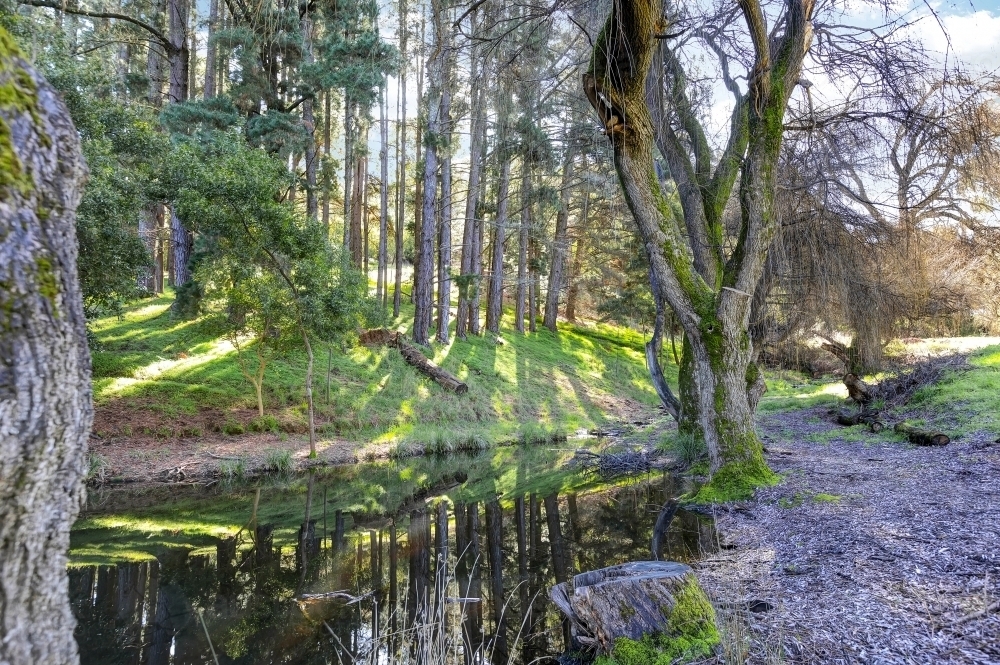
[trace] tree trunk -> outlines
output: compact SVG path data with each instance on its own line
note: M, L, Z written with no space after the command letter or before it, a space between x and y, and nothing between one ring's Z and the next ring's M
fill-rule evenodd
M525 330L524 322L526 314L526 306L528 298L527 290L529 277L528 272L528 265L529 233L531 221L531 167L526 158L521 161L521 186L520 197L521 213L518 231L518 271L515 310L515 327L517 331L523 334Z
M483 144L485 128L483 90L487 82L479 80L479 46L477 41L473 41L470 57L470 80L480 82L471 88L470 162L460 263L461 281L459 288L456 327L456 336L464 340L468 331L474 328L471 324L471 303L478 288L479 274L473 272L473 255L475 250L476 218L483 158ZM477 10L473 10L471 21L471 33L475 34L477 22Z
M446 43L444 83L441 104L441 126L442 136L441 141L445 146L446 154L441 164L441 183L439 235L438 246L438 293L437 340L442 343L447 343L449 339L449 327L451 295L451 281L450 270L451 266L452 182L450 147L451 138L450 93L450 71L451 67L450 38Z
M491 270L489 285L486 320L486 329L494 334L499 333L502 311L504 269L503 265L504 251L504 244L506 240L510 173L510 160L504 159L501 167L498 198L498 208L491 243Z
M209 13L208 32L206 46L206 60L204 86L204 97L206 100L214 98L216 94L217 60L217 47L214 40L214 36L218 29L219 17L219 0L211 0Z
M747 0L740 5L753 38L756 64L747 95L747 143L740 185L741 229L732 256L718 269L718 278L705 281L712 270L698 268L697 257L712 247L693 247L678 221L663 214L669 207L658 184L653 163L653 125L646 99L647 76L652 62L661 10L655 0L626 0L613 6L584 80L585 92L597 111L613 144L616 171L659 288L686 332L681 388L681 429L704 439L715 481L736 493L775 479L763 459L762 446L755 432L749 393L759 378L747 332L752 294L760 277L777 224L773 209L777 163L787 99L796 82L810 38L811 2L791 0L781 35L769 40L761 7L756 0ZM772 45L781 56L771 59Z
M435 206L437 190L438 144L442 135L442 102L445 50L445 12L439 0L433 0L431 9L434 20L434 48L427 61L426 74L428 88L427 103L427 127L424 139L426 146L424 158L423 192L419 242L416 253L418 257L414 283L414 302L415 308L413 338L418 344L427 344L433 313L433 269L434 255L433 250L435 234Z
M317 154L314 111L315 97L310 91L302 106L302 122L307 135L307 141L305 149L306 191L306 210L308 218L313 221L318 220L317 177ZM309 14L307 2L306 9L300 22L300 28L303 38L303 59L306 66L312 65L314 59L312 43L313 21Z
M377 281L376 292L377 300L385 307L387 300L387 272L388 250L387 246L388 218L388 113L387 106L385 84L383 83L379 88L380 130L380 200Z
M406 0L400 0L399 5L400 27L400 49L402 65L400 69L398 92L400 107L397 148L399 153L397 184L397 210L395 232L393 310L393 316L398 317L400 312L402 293L403 244L406 189L406 104L407 91L406 84L408 28L408 8Z
M315 445L315 426L313 392L313 379L314 357L309 337L304 327L302 333L303 339L307 353L308 360L305 386L308 409L308 419L310 458L315 458L317 455Z
M324 95L323 152L325 158L330 160L331 152L331 128L332 118L331 99L332 91L327 90ZM326 167L323 171L322 204L322 223L325 230L325 236L329 241L330 231L330 192L333 187Z
M92 422L90 363L76 262L75 214L86 175L79 137L60 96L30 66L7 32L0 26L0 79L8 96L0 102L0 145L6 144L5 168L0 181L0 338L0 533L0 662L12 665L79 662L73 634L75 621L69 604L67 566L69 531L82 501L87 440Z
M551 256L551 261L544 317L544 326L553 332L556 332L559 300L568 246L568 228L570 193L574 169L573 164L574 153L573 148L569 143L570 139L567 131L566 141L567 145L565 149L560 197L560 205L557 215L555 233Z
M413 285L410 296L411 303L415 302L417 275L420 269L419 263L421 258L421 254L419 249L422 245L423 221L424 174L418 172L416 175L414 204L414 245L413 268ZM424 66L418 57L417 66L417 103L418 113L423 102ZM415 163L419 167L422 158L423 140L423 123L417 121L415 135L416 155ZM421 22L419 44L425 45L425 28L426 24L423 5L421 5Z
M566 319L571 322L575 322L576 318L576 311L579 295L579 280L583 270L583 260L586 253L586 241L585 230L582 226L585 221L585 216L581 223L581 228L578 232L571 275L570 276L570 285L568 289L566 302L565 315Z
M354 147L355 139L354 103L350 96L345 94L344 107L344 186L343 194L344 200L343 235L342 246L353 259L351 225L352 214L351 203L353 196Z

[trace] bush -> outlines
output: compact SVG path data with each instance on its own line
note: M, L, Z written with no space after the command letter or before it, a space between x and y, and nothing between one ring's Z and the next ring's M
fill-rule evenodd
M263 416L258 416L252 419L249 423L249 430L253 432L269 432L276 433L279 429L279 423L277 418L272 415L268 414Z
M246 428L243 423L229 418L222 426L222 432L229 435L240 435L246 433Z

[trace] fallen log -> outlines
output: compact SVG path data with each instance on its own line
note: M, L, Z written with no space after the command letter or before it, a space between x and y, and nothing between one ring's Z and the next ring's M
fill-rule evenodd
M836 418L837 423L843 426L852 426L860 424L868 425L869 429L874 433L878 433L885 429L885 424L881 419L879 411L870 411L863 408L860 412L851 414L847 411L841 410L838 414Z
M431 378L441 386L458 394L464 394L468 392L468 385L449 372L441 368L424 356L422 352L406 341L405 335L397 331L393 331L383 328L364 330L359 337L360 344L367 346L387 346L398 349L401 355L407 363Z
M943 446L950 443L950 438L945 434L938 432L924 430L902 423L897 423L894 427L894 431L906 435L910 443L920 446Z

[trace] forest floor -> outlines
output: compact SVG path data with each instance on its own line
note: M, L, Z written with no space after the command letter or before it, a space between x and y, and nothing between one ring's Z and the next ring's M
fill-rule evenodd
M774 413L760 419L770 466L784 477L779 485L758 491L752 500L714 509L724 548L697 564L700 578L721 609L727 652L720 662L774 663L1000 663L1000 449L1000 349L996 347L972 355L969 370L950 374L937 384L925 388L886 420L916 422L952 434L953 443L945 447L915 447L889 432L873 435L864 427L838 427L827 405Z

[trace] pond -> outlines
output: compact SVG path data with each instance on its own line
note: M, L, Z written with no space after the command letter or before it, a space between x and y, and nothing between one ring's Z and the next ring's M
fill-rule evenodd
M240 484L93 491L71 537L70 594L78 624L76 634L83 665L137 664L391 663L527 663L565 650L563 620L548 599L548 588L574 574L630 560L649 559L653 528L664 502L688 489L677 477L661 471L609 482L588 472L565 469L572 449L505 448L478 455L377 463L322 470L306 476ZM717 547L711 518L679 509L666 535L663 558L687 562Z

